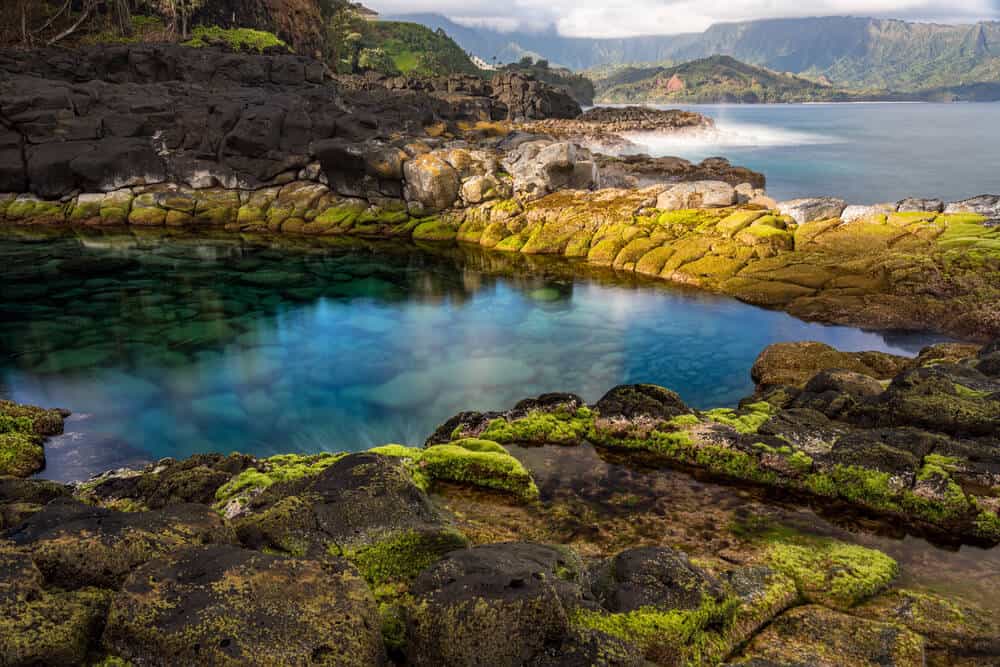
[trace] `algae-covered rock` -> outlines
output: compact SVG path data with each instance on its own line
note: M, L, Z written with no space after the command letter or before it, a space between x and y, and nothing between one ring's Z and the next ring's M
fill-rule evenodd
M68 497L72 491L70 487L49 481L30 479L22 479L15 477L0 477L0 531L13 528L22 524L25 519L41 510L45 505L55 499Z
M228 546L215 546L185 548L150 562L131 575L113 600L103 641L106 648L137 664L162 665L193 664L242 665L310 664L366 667L385 663L377 606L359 573L342 559L329 559L323 562L285 558Z
M96 645L110 598L110 592L89 588L66 592L43 590L42 577L26 551L9 548L0 542L0 664L7 666L50 665L74 665L83 663L91 647Z
M942 650L954 655L989 656L995 659L1000 657L1000 624L995 616L987 611L965 602L918 590L903 589L890 591L853 610L852 614L874 620L889 620L904 625L927 639L929 648Z
M343 555L357 564L366 578L373 582L412 577L443 554L466 543L465 538L446 521L414 479L414 469L405 457L374 454L353 454L341 458L319 472L273 485L251 501L250 512L236 521L235 527L241 541L252 548L273 550L282 553L321 559L330 554Z
M16 404L10 401L0 400L0 475L10 475L18 477L26 477L42 469L45 464L43 437L61 433L63 428L63 412L56 410L47 410L39 407Z
M720 601L724 595L721 584L700 568L692 564L684 553L663 547L646 547L627 550L616 555L594 571L592 589L597 599L604 608L613 613L634 611L646 607L656 607L664 609L692 610L700 607L707 597Z
M548 647L561 645L570 632L568 609L583 596L579 583L581 571L580 561L567 549L531 543L512 543L480 546L453 552L417 577L410 589L414 600L407 619L407 661L415 665L465 665L486 662L496 666L533 664L544 656Z
M168 459L149 466L143 471L124 470L105 473L78 485L75 495L87 502L113 508L119 506L135 508L158 509L171 504L189 503L212 504L219 489L249 467L253 461L252 457L236 454L225 456L218 454L199 454L180 461Z
M12 543L27 549L48 583L69 589L91 586L116 588L134 568L159 555L185 546L215 542L234 542L233 533L209 507L202 505L177 505L163 510L146 512L121 512L89 506L70 499L56 499L5 535Z
M793 667L807 665L814 667L924 667L924 639L901 625L861 619L818 606L811 605L792 609L779 616L763 632L756 636L740 657L726 664L732 665Z
M751 370L751 376L758 387L767 387L780 385L803 386L819 372L830 369L838 369L863 374L879 380L889 379L906 367L911 362L907 358L879 352L841 352L830 346L819 342L774 343L763 350L757 358Z

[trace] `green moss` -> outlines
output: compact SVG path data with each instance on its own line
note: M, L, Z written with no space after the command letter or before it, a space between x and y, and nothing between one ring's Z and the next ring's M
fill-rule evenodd
M685 227L693 228L708 224L717 222L722 215L709 209L681 209L683 210L666 211L659 214L656 219L657 224L664 226L670 226L679 225Z
M457 235L457 229L447 222L439 218L435 217L420 221L414 229L412 235L414 240L435 241L451 241L455 239Z
M987 510L982 510L977 516L974 521L974 525L976 533L981 538L992 541L1000 541L1000 517L994 512Z
M500 453L493 451L473 451L462 447L449 444L435 446L424 450L419 462L419 468L433 480L448 481L507 492L524 500L533 500L538 498L538 490L530 474L518 460L506 452Z
M34 420L27 416L13 416L4 414L0 414L0 434L7 433L34 433Z
M984 398L990 395L991 392L975 390L960 384L952 383L956 394L964 398L970 398L979 399Z
M44 450L39 437L32 434L19 431L11 431L7 432L0 432L0 475L11 475L17 477L25 477L38 471L45 465Z
M219 505L224 505L235 497L253 489L265 489L276 483L289 481L309 475L317 474L334 463L346 454L323 454L306 456L290 454L276 456L260 461L259 468L250 468L244 471L219 488L215 494Z
M273 33L245 28L224 29L218 26L199 26L194 29L191 39L182 45L195 48L201 48L220 41L225 42L234 51L256 52L261 53L270 48L288 49L288 45L277 37Z
M479 452L491 452L503 454L507 454L507 451L498 442L491 440L476 438L463 438L451 442L450 445L461 447L470 451Z
M411 579L438 560L447 552L467 546L468 542L460 532L453 530L445 530L440 532L425 532L409 531L364 547L345 549L339 552L356 566L369 584L374 585L396 580Z
M793 541L776 541L767 548L766 557L771 566L794 580L802 596L808 600L843 608L848 608L876 594L888 586L898 573L898 566L895 560L880 551L827 539L801 536Z
M513 234L499 241L494 247L495 250L507 252L519 252L526 243L528 239L522 234Z
M146 226L157 226L165 224L166 216L166 211L162 209L154 207L148 207L144 208L133 208L128 217L128 221L132 224Z
M801 473L807 473L812 469L813 463L813 459L802 451L795 451L786 457L786 461L796 470Z
M582 608L575 610L571 616L571 622L577 629L598 631L637 645L648 652L653 646L672 647L679 653L700 655L711 640L708 630L722 630L730 626L739 604L738 600L729 597L719 601L706 597L698 608L691 610L670 609L663 610L650 606L627 612L609 613ZM696 660L692 664L701 662Z
M501 418L491 421L481 437L501 443L547 443L574 444L585 438L593 426L594 421L593 412L588 408L582 407L575 411L559 410L550 412L540 411L533 411L524 417L510 421Z
M758 402L746 406L736 411L726 408L720 408L707 411L705 414L713 421L730 426L742 434L756 433L759 428L771 418L778 410L770 404L765 402Z
M367 206L360 202L356 203L346 202L325 209L317 215L313 222L321 226L346 228L351 227L358 221L367 209Z
M398 444L388 444L376 447L368 449L368 452L392 457L418 459L423 450Z

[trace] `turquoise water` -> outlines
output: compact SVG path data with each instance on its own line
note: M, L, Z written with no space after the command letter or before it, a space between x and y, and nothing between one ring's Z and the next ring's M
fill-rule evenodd
M76 479L117 466L204 452L237 450L257 455L360 449L388 442L419 444L441 422L461 410L505 409L520 399L549 391L574 391L592 402L617 383L650 382L675 388L693 406L733 404L752 390L748 369L761 349L772 342L813 339L842 348L914 353L928 338L891 336L807 323L721 297L597 272L573 279L568 263L466 249L285 239L173 236L164 233L70 234L37 238L0 231L0 263L5 269L0 291L0 394L18 401L73 410L66 435L48 444L46 478Z
M720 132L715 138L692 140L661 137L645 137L653 154L676 155L695 160L719 155L766 174L769 194L779 199L809 196L840 196L855 204L894 201L910 196L940 197L950 201L1000 191L1000 103L952 104L864 103L856 104L764 105L691 105L683 106L715 118Z

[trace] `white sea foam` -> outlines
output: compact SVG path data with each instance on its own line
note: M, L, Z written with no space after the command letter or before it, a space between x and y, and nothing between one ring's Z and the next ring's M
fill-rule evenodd
M695 152L714 151L722 151L735 148L761 148L839 143L841 140L833 136L770 126L719 121L713 130L679 133L637 132L624 135L628 140L642 147L643 152L656 156Z

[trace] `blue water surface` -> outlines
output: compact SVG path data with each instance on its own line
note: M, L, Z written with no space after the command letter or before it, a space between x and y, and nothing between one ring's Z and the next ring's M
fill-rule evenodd
M757 105L685 105L681 107L706 114L715 120L720 132L708 138L645 137L651 153L659 155L676 155L694 160L719 155L766 174L769 194L779 199L812 196L839 196L853 203L893 202L908 196L933 197L956 200L987 193L1000 194L1000 103L863 103L855 104Z
M0 231L0 264L5 270L0 292L0 394L18 401L73 410L66 435L48 443L46 478L76 479L117 466L204 452L236 450L257 455L361 449L388 442L421 444L437 425L461 410L503 410L523 398L551 391L572 391L592 402L617 383L651 382L674 388L694 407L731 405L753 390L748 371L761 348L778 341L820 340L845 350L877 349L908 355L931 339L920 336L894 336L806 323L782 313L755 308L728 298L603 273L569 279L566 264L451 247L431 249L383 244L179 236L150 233L63 234L37 239Z

